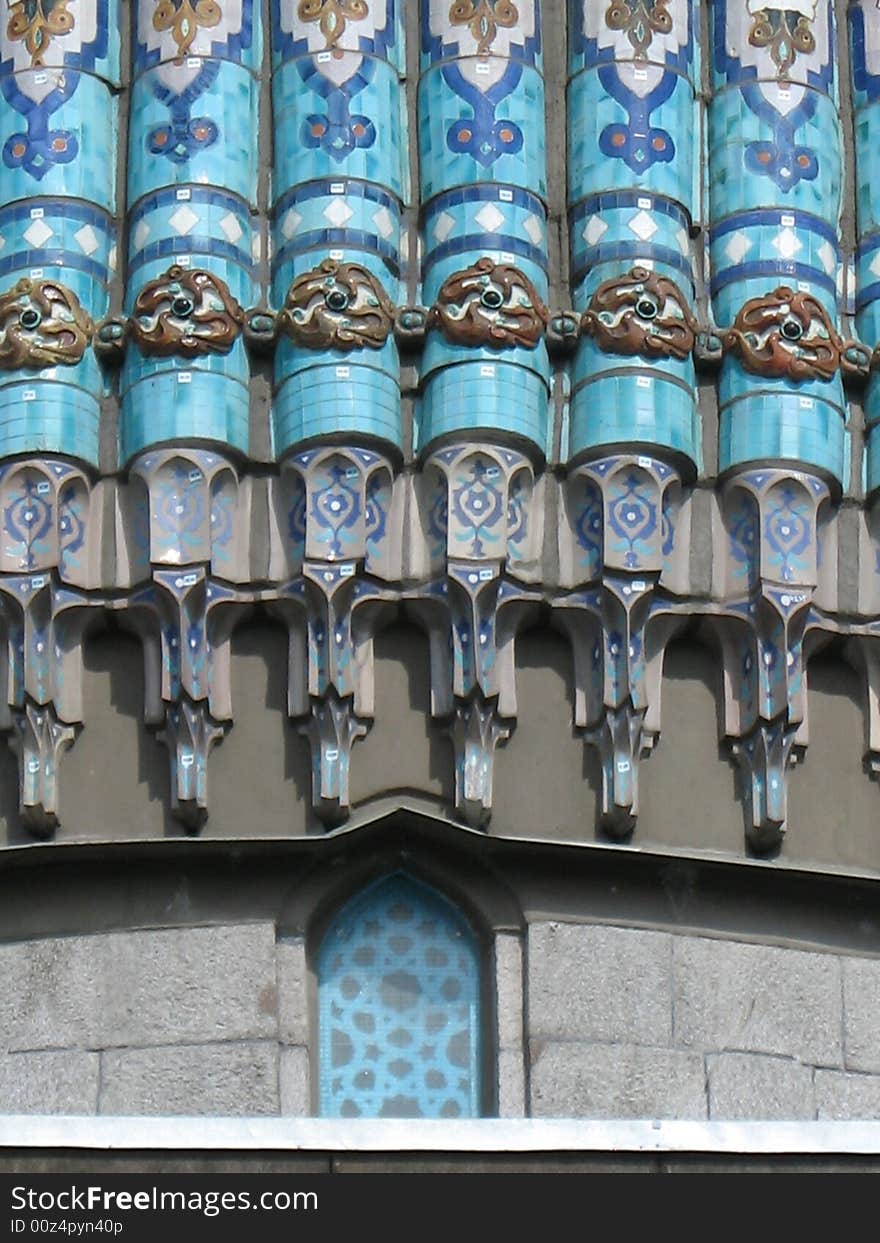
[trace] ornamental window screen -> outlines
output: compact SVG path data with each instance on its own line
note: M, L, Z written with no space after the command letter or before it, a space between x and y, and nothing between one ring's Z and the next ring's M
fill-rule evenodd
M480 961L477 940L462 916L438 893L400 873L373 885L343 908L323 939L318 960L319 1000L320 1115L337 1117L474 1117L480 1114Z

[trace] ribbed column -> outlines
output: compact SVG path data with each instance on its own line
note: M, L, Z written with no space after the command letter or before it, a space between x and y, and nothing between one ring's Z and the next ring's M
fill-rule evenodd
M403 443L398 350L394 337L403 261L401 219L409 175L402 75L406 66L400 1L272 0L274 136L272 296L278 313L273 414L275 449L282 465L275 506L284 547L279 609L291 632L289 711L311 746L314 810L329 823L348 815L350 754L354 741L366 733L373 711L370 613L366 608L354 629L353 613L383 594L375 580L394 576L389 561L392 481Z
M684 458L691 473L700 460L700 435L695 402L693 299L694 295L691 227L697 215L700 162L700 117L695 102L699 70L696 12L691 0L669 0L646 7L641 1L571 0L569 34L569 199L572 275L575 309L587 313L572 375L570 456L596 455L605 446L624 442L670 450Z
M21 818L35 834L50 833L57 823L57 772L60 753L72 743L82 717L79 642L86 611L82 588L94 585L95 528L89 517L91 484L83 469L98 465L100 404L104 382L93 346L97 324L109 310L109 287L116 265L115 182L119 72L118 9L117 0L74 0L37 4L16 1L5 6L0 25L0 459L19 458L0 463L0 593L8 673L0 722L19 758Z
M491 812L494 750L514 728L516 709L512 640L529 591L507 577L526 571L537 546L540 504L532 505L536 471L549 444L549 367L546 343L548 277L544 94L541 47L541 5L535 0L451 4L426 0L421 5L421 71L418 102L422 219L422 293L428 312L416 441L423 455L422 487L426 560L436 577L417 605L432 642L432 711L447 724L455 749L456 801L459 813L472 824L486 823Z
M880 198L877 187L880 174L880 12L875 5L864 0L853 0L849 9L856 160L856 322L860 339L873 351L880 342ZM880 485L880 379L877 372L875 354L865 407L867 425L865 479L866 491L871 495Z
M97 466L99 403L103 385L91 342L95 324L109 309L108 287L115 264L115 202L117 111L114 90L119 81L118 29L119 11L116 0L71 0L51 5L17 2L6 6L0 26L0 253L0 455L39 451L61 453Z
M539 4L535 1L454 4L423 0L421 66L419 93L419 144L423 222L423 300L434 309L422 370L424 391L419 417L419 446L424 449L438 438L461 432L499 434L506 440L516 439L540 456L547 439L548 366L543 334L546 321L547 273L546 146Z
M177 0L139 0L135 8L134 55L128 170L127 348L121 374L120 461L128 467L132 578L146 578L124 603L126 618L141 636L146 656L145 716L169 749L172 810L191 831L199 828L207 816L207 758L212 745L222 737L230 717L227 636L240 607L230 584L247 577L237 520L242 492L235 455L248 452L249 366L244 343L245 309L259 301L260 228L257 207L261 49L259 6L254 0L222 0L206 5Z
M786 824L786 768L807 741L802 643L818 578L820 528L849 471L849 442L842 371L865 370L866 352L840 336L837 325L840 278L839 218L841 209L842 139L837 113L834 9L830 0L808 0L776 5L714 0L711 10L713 96L709 107L712 304L725 349L719 388L721 501L727 544L724 615L717 620L725 664L725 732L742 770L747 833L757 850L775 846Z
M709 167L711 226L711 292L716 322L723 330L734 326L721 376L719 468L723 471L740 463L786 460L814 467L840 482L845 479L848 458L845 402L840 376L840 340L836 332L839 268L838 224L841 206L842 140L836 109L833 7L827 0L801 0L796 4L770 6L717 0L711 5L713 95L709 109Z
M638 0L572 0L569 6L568 185L573 298L581 333L572 368L566 512L560 547L561 581L572 593L559 601L559 616L574 648L576 678L575 723L599 753L602 773L601 821L607 832L623 837L634 829L638 810L638 766L658 734L659 677L665 641L673 631L653 593L660 580L673 592L686 581L688 539L683 484L693 479L701 461L701 431L696 407L694 283L692 232L700 213L701 130L698 7L689 0L661 0L649 6Z
M851 0L849 8L856 194L855 319L859 338L872 353L864 406L866 425L863 478L866 494L859 581L859 611L874 617L880 614L880 467L880 276L880 199L877 188L880 175L880 12L875 3ZM852 648L859 658L867 692L866 768L876 778L880 777L880 645L875 622L852 640Z
M401 81L404 64L400 4L393 0L351 4L330 0L304 5L291 0L273 0L273 97L275 140L272 289L274 304L282 310L276 359L275 444L279 456L315 437L335 432L395 447L401 447L399 364L392 331L401 267L401 213L408 166Z
M170 440L211 441L246 452L248 445L248 369L242 337L243 309L256 302L259 233L250 216L256 205L258 152L259 7L250 0L230 0L205 7L184 1L137 0L128 172L128 278L126 303L133 341L123 368L120 453L123 464L146 447Z

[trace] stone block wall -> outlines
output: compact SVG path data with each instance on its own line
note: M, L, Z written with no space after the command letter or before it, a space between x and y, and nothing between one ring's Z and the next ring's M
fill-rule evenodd
M495 1081L495 1113L503 1117L738 1119L880 1119L880 959L823 949L809 949L651 929L536 919L523 935L499 931L491 950L484 1040ZM304 938L281 935L272 919L213 926L142 929L49 937L0 945L0 983L5 1001L0 1021L0 1112L15 1114L311 1115L317 1071L316 988Z
M284 953L277 955L273 925L258 923L222 927L148 930L46 939L0 947L0 975L5 1000L2 1037L7 1053L0 1066L1 1111L133 1114L278 1114L282 1092L302 1109L303 1088L294 1086L288 1060L282 1077L279 1072L289 1032L279 1021L279 995L288 995Z
M838 1119L878 1117L880 1053L875 1036L880 1006L880 960L801 949L639 929L544 922L530 926L528 990L531 1105L534 1116L643 1117L718 1119Z

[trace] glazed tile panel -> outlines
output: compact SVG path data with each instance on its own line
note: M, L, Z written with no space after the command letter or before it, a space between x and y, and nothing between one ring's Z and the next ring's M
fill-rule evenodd
M858 333L861 340L873 347L880 339L880 198L877 193L880 153L880 14L875 3L854 0L849 9L853 89L854 125L856 156L856 223L857 229L855 310ZM865 407L867 426L865 470L866 488L872 492L880 483L880 392L875 371L871 371Z
M847 476L849 451L837 321L841 271L838 236L842 178L842 141L837 114L834 11L830 0L800 0L786 5L718 0L711 7L712 95L709 111L709 144L711 296L716 320L729 343L720 381L720 469L763 459L796 461L843 481ZM831 367L815 363L829 339L838 356Z
M398 356L393 334L394 309L401 300L403 202L407 196L408 161L403 90L404 48L400 0L367 0L353 5L332 0L304 5L295 0L272 0L272 87L274 134L272 301L279 310L273 413L274 446L279 456L320 435L339 433L400 448L402 444Z
M260 302L259 265L262 235L257 215L259 92L261 53L259 6L252 0L226 0L207 6L191 5L188 0L136 0L127 187L128 209L128 275L125 307L133 329L121 376L120 459L124 464L148 446L174 439L210 441L248 452L248 364L243 341L244 309Z
M103 381L92 346L96 325L109 310L109 285L116 266L115 185L116 175L117 111L114 91L119 82L119 12L116 0L55 0L37 5L19 0L7 5L0 26L0 342L0 456L35 451L66 453L96 466L98 458L98 423Z
M700 113L696 98L699 75L697 9L691 0L665 0L648 7L633 0L569 0L568 183L573 297L584 331L573 365L569 453L571 457L595 456L624 441L671 451L696 469L700 462L700 432L695 400L692 226L699 223Z
M542 454L547 447L549 368L545 342L547 283L546 137L539 0L451 5L440 0L421 0L421 73L418 96L422 220L422 294L429 311L427 343L422 364L423 393L418 412L417 447L423 449L439 438L470 431L514 436Z

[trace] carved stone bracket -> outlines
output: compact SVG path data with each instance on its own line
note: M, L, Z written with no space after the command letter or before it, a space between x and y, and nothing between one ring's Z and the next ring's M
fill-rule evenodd
M477 691L470 699L456 701L452 721L448 728L455 754L455 774L456 808L470 826L481 827L488 823L493 805L493 770L496 745L508 741L516 722L503 720L500 716L497 699L487 700Z
M284 621L289 633L288 714L310 743L312 762L312 800L315 813L330 826L345 820L350 812L350 768L353 743L367 734L373 714L373 638L385 604L392 600L392 592L359 576L359 566L353 562L326 563L306 561L301 575L281 588L271 609Z
M808 630L815 625L814 604L818 581L822 529L830 506L830 492L824 481L805 473L761 468L741 473L727 483L720 498L727 565L737 567L723 584L727 598L709 623L720 644L724 674L724 734L743 775L747 836L756 851L775 849L785 831L787 800L787 769L801 757L808 741L804 643Z
M89 616L89 599L84 589L94 585L95 541L90 517L91 485L83 473L68 462L48 459L8 462L0 468L0 620L5 640L0 645L5 692L0 695L0 724L19 760L19 800L22 819L28 830L42 837L54 831L59 819L57 779L60 754L71 745L82 723L80 642Z
M876 781L880 781L880 627L875 623L851 626L853 631L843 649L849 662L863 678L866 696L865 727L865 744L864 765L870 776Z
M429 635L431 658L432 716L447 727L455 749L456 807L465 820L474 827L485 825L491 816L493 763L496 744L507 739L515 726L516 704L514 645L517 631L540 606L542 594L526 585L536 578L541 538L539 487L531 461L520 452L486 444L451 445L436 451L427 459L421 481L421 537L425 556L418 577L431 577L424 587L408 593L408 610Z
M81 687L82 679L80 644L89 615L88 604L82 593L59 584L51 573L35 575L4 575L0 580L0 612L6 637L2 658L6 693L0 709L0 727L9 732L9 745L19 758L19 810L25 826L37 836L46 837L56 828L59 820L57 779L60 754L73 743L82 721Z
M746 821L746 835L756 852L776 848L785 830L787 801L787 769L802 755L807 739L803 644L811 613L812 591L790 592L765 588L757 600L728 608L725 615L709 619L719 641L724 678L724 735L732 755L742 771Z
M566 521L560 524L560 582L570 593L554 600L554 618L573 646L575 673L575 725L598 751L602 775L601 824L614 837L626 837L634 829L638 812L638 770L640 758L653 747L660 730L660 686L665 645L681 625L672 595L687 591L689 546L687 502L678 473L662 459L625 453L580 464L570 472L564 490Z
M554 620L567 636L573 649L575 678L575 726L598 753L602 773L601 824L605 831L618 839L632 834L638 815L638 775L640 758L651 751L660 733L660 688L665 647L683 623L673 604L656 598L657 574L637 578L605 572L601 586L591 590L573 592L554 601Z
M273 507L276 535L272 557L273 575L285 579L271 608L284 620L289 636L288 713L311 746L314 810L328 825L342 822L350 812L350 768L353 743L367 734L374 711L373 637L395 596L383 583L399 576L398 523L392 522L393 468L390 461L373 450L354 447L334 447L291 455L283 464Z
M204 565L171 570L155 568L150 583L132 592L119 606L125 609L124 621L137 633L145 653L145 717L147 724L157 728L157 737L168 746L171 769L171 812L190 831L199 831L208 816L207 764L210 750L231 725L229 643L234 627L249 605L248 596L209 578Z
M542 602L541 593L504 578L502 562L449 561L445 577L412 594L409 611L429 635L431 658L432 716L446 725L455 746L456 809L473 828L485 825L491 816L494 750L498 742L506 741L514 729L517 710L515 678L515 637L529 618L535 616Z
M191 832L198 831L208 818L207 762L210 751L224 736L230 722L219 722L213 718L208 702L204 700L194 703L181 694L174 703L166 706L164 723L155 736L167 747L171 768L171 809L176 818Z
M57 780L60 757L73 743L78 732L78 726L60 721L53 705L38 705L29 700L23 708L12 712L12 733L9 738L9 745L18 758L19 770L19 813L26 828L36 836L42 838L50 836L58 824L58 791Z
M145 719L168 748L171 770L171 807L174 814L189 831L198 831L208 816L207 764L210 751L232 724L229 642L235 626L249 606L253 593L234 586L236 578L247 577L237 519L239 480L233 466L219 454L201 450L174 449L145 453L131 469L128 524L120 548L127 560L127 572L136 584L131 593L110 606L122 610L122 620L134 630L143 645L145 664Z

